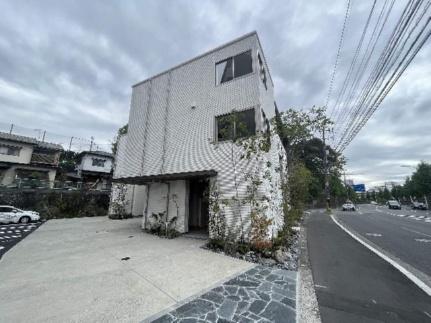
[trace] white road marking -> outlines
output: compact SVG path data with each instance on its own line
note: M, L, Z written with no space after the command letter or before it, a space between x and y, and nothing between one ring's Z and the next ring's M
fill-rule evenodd
M329 287L323 285L315 284L316 289L317 288L321 288L326 289Z
M415 239L415 241L420 242L428 243L431 242L431 240L429 239Z
M368 236L381 237L382 235L383 234L375 233L364 233Z
M424 282L408 270L375 248L367 243L361 238L356 235L349 230L343 225L331 214L331 218L337 225L354 239L383 259L389 263L393 266L408 278L426 293L431 297L431 287Z
M431 314L427 313L429 312L424 311L424 314L431 318Z
M403 229L407 231L408 231L419 234L429 237L431 237L431 235L418 231L410 229L405 227L400 227Z

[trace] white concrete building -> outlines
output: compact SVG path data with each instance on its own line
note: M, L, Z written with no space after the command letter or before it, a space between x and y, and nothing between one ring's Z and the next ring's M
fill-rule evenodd
M114 173L114 181L130 185L129 192L134 185L145 186L134 199L133 204L139 206L143 219L143 227L148 229L152 224L153 214L162 213L167 214L168 218L176 217L175 228L179 233L194 230L209 230L210 235L214 235L214 220L220 213L225 224L227 234L237 235L243 230L247 236L251 226L250 215L255 201L265 206L260 212L273 221L268 231L268 236L276 234L283 224L281 190L281 185L285 154L278 136L270 133L271 126L268 120L274 117L276 109L273 93L273 83L257 33L253 32L134 85L133 89L127 134L121 137L119 142ZM266 137L270 142L270 149L261 150L247 158L241 158L243 150L231 138L257 138ZM251 175L259 177L256 199L250 202ZM214 214L214 199L220 204L219 214ZM115 190L112 195L115 200Z
M53 187L59 161L60 154L63 149L61 145L39 141L33 138L0 132L0 186L12 187L40 186L38 185Z

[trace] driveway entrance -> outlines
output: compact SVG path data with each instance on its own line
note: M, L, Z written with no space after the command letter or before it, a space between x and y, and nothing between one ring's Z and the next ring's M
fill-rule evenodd
M110 220L105 217L75 219L50 220L5 254L0 261L0 306L1 320L7 322L138 322L168 308L176 306L190 297L201 293L239 273L252 268L253 264L211 252L200 248L204 241L182 237L169 240L143 233L140 228L141 218L120 221Z

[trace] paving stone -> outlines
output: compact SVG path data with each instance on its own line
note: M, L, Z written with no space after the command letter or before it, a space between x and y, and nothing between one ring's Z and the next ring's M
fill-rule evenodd
M258 288L259 291L266 292L271 291L271 289L273 285L272 283L268 282L263 282Z
M223 301L224 297L220 293L216 293L216 292L211 291L201 296L202 299L208 300L212 302L217 304L221 304Z
M239 296L235 295L229 295L227 298L236 302L242 301L241 300L241 298Z
M267 306L261 315L263 317L267 319L272 322L295 322L296 316L296 315L295 311L291 308L280 303L279 302L271 301Z
M217 316L215 312L210 312L206 314L205 320L211 322L217 322Z
M166 314L159 318L153 321L153 322L158 323L171 323L173 322L175 318L169 314Z
M249 308L249 311L255 314L259 314L265 307L267 303L261 300L256 300L252 303L251 304Z
M229 320L231 320L236 310L237 306L237 302L235 302L229 299L225 299L217 311L217 315L221 318Z
M214 304L208 301L202 299L198 299L193 301L182 306L174 311L173 315L179 318L194 317L198 317L202 314L204 314L213 310L214 310Z
M239 315L239 318L238 323L252 323L255 321L251 319L241 315L240 317Z
M189 323L202 322L241 322L245 323L256 322L275 322L291 323L295 322L296 291L296 274L294 275L289 271L276 268L262 266L258 266L239 276L230 280L222 285L215 288L196 299L161 317L154 322L165 323L179 323L185 322ZM261 276L261 281L257 279Z
M261 299L267 302L270 301L271 298L270 297L268 294L262 292L256 291L256 292Z
M225 289L228 293L230 295L236 295L238 291L238 287L236 286L226 286Z
M248 310L248 308L250 304L248 302L242 301L240 302L239 302L236 310L236 314L241 314Z
M296 301L292 299L286 297L282 299L281 302L282 303L289 306L293 308L296 308Z

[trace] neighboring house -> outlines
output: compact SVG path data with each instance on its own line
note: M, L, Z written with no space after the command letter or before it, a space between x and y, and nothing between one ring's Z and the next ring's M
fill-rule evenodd
M281 187L285 162L283 148L278 136L269 134L271 126L268 120L275 116L276 110L273 94L273 83L257 33L253 32L152 77L133 86L128 128L128 133L122 136L118 146L113 180L119 184L114 185L111 201L115 202L118 186L122 183L127 185L129 191L134 189L134 193L128 193L129 205L138 203L143 219L143 227L149 229L154 222L153 214L165 214L169 218L177 217L174 223L176 231L185 232L193 230L207 231L213 237L216 229L214 219L223 219L227 232L237 237L241 229L250 232L252 204L247 199L250 182L245 173L258 174L260 183L258 189L260 204L266 206L263 212L273 222L267 231L268 236L275 235L283 224ZM231 139L232 133L237 137L247 138L267 134L271 144L269 150L264 152L259 160L232 159L233 151L239 151ZM223 202L218 211L213 202L229 201L233 198L239 201L234 205ZM231 117L235 109L235 122Z
M0 132L0 185L8 187L53 187L59 161L60 154L63 149L61 145L39 141L33 138Z
M81 181L90 188L100 190L110 189L112 178L112 174L114 159L113 154L102 151L83 151L78 155L77 160L77 164L75 177Z

